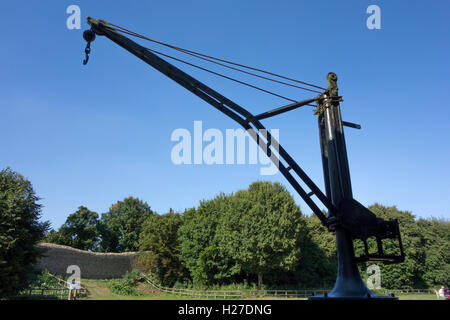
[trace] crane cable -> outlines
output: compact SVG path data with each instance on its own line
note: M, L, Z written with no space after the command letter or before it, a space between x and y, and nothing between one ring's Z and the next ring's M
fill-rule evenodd
M292 102L298 102L298 101L278 94L259 87L253 85L245 82L216 72L202 67L183 60L163 53L153 49L145 47L148 50L166 57L183 63L197 68L202 70L216 75L232 81L242 84L261 91L278 97Z
M220 61L254 70L304 84L325 90L325 89L308 83L282 76L266 71L232 62L209 56L193 51L174 46L169 44L152 39L132 31L111 23L108 24L112 26L107 26L109 29L160 44L178 51L222 66L260 78L271 81L305 90L318 93L322 93L319 91L302 87L281 81L252 73L241 69L226 65L209 59L214 59ZM297 102L297 100L292 99L270 91L245 82L219 73L183 60L158 51L147 47L143 47L148 50L155 53L180 62L199 69L227 79L247 86L286 100L292 102ZM314 106L311 103L307 105Z
M142 47L149 51L166 57L177 61L182 63L199 69L207 72L221 77L235 82L252 88L272 95L286 100L292 102L299 102L296 100L292 99L262 88L248 83L216 72L200 66L178 58L172 56L161 52L151 48L146 47ZM129 34L131 34L125 31L121 31L122 33ZM315 106L311 104L307 105L313 106Z
M109 27L112 29L119 31L125 31L129 34L158 44L189 54L193 55L210 62L219 64L217 62L204 59L207 58L238 66L241 67L264 73L291 81L299 83L319 89L326 90L325 88L312 84L291 78L260 69L244 65L230 61L214 57L207 55L194 51L182 48L166 43L156 40L150 38L135 32L111 23L108 24L116 28ZM266 79L272 81L279 81L274 79L264 77L251 73L247 73L249 74ZM298 88L306 90L311 90L303 87L296 86ZM245 72L244 70L238 69L233 69L238 71ZM292 85L284 82L278 82L283 84ZM225 67L230 67L229 65ZM314 91L320 93L322 92ZM226 66L221 64L219 65Z
M178 47L159 41L152 39L137 33L129 30L110 23L111 25L116 27L111 29L144 39L153 42L176 50L181 52L204 60L213 63L241 72L257 77L289 86L317 93L322 93L319 91L299 86L278 80L271 78L266 77L253 73L237 68L216 61L219 61L249 69L268 74L281 78L314 87L319 89L326 90L326 89L318 86L294 79L290 78L266 71L252 67L247 66L233 62L221 59L206 55L201 53Z

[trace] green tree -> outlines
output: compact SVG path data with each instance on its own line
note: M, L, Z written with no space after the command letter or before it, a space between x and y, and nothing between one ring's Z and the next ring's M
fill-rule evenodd
M207 201L205 200L201 201L197 209L193 208L185 211L182 218L183 222L178 231L180 254L182 259L192 276L195 271L198 276L199 271L198 268L198 260L203 250L208 247L214 246L215 242L216 229L219 222L220 217L225 214L229 207L229 197L222 193L212 199ZM202 277L197 276L197 280L208 276ZM224 275L225 278L230 275Z
M119 201L110 207L110 210L102 215L99 225L99 229L101 236L100 251L109 252L121 252L138 251L140 246L139 241L139 236L142 231L142 225L148 218L154 214L147 203L137 198L134 198L130 196L121 201Z
M70 246L71 244L69 239L63 236L60 232L53 229L51 229L46 235L44 239L43 240L44 242Z
M197 264L192 273L193 282L197 285L206 286L213 284L222 284L227 281L232 280L234 275L239 273L240 269L238 268L236 273L236 264L229 256L215 245L212 245L205 248L201 251L197 260Z
M224 252L236 262L234 269L236 274L241 271L247 274L257 275L259 289L263 283L263 276L271 272L292 270L296 264L298 258L300 247L298 243L301 229L301 222L302 216L299 208L290 194L282 184L260 181L251 184L247 190L238 191L232 198L231 210L227 211L221 218L221 223L216 235L219 249Z
M337 273L337 254L335 236L326 229L316 215L313 215L305 218L305 224L302 228L302 232L300 238L300 244L301 250L298 263L295 269L295 276L297 284L304 288L328 288L332 287L335 281Z
M196 285L206 285L221 284L245 280L252 281L256 277L261 287L264 275L272 283L291 278L278 275L293 273L298 261L301 250L301 230L307 226L292 197L280 183L256 182L249 186L248 190L241 190L234 194L227 195L221 194L213 199L201 202L198 208L194 208L186 211L183 216L183 224L179 229L180 249L181 255L187 266Z
M145 269L149 270L158 276L161 283L166 286L173 286L177 280L183 280L186 276L186 272L184 266L179 257L179 244L177 235L178 230L182 223L181 215L171 211L164 215L151 215L143 224L140 236L140 250L146 252L142 257L147 257Z
M432 218L434 219L420 219L417 223L421 231L422 241L426 253L424 269L423 279L428 287L450 286L450 221Z
M64 224L60 228L58 232L63 240L69 246L83 250L89 250L93 251L97 248L99 239L98 220L98 214L81 205L77 211L69 215Z
M8 168L0 171L0 297L6 297L17 293L27 285L26 275L30 272L41 252L36 246L37 242L41 240L44 236L49 227L49 222L40 222L41 212L41 205L37 203L40 199L36 195L30 182L18 173Z

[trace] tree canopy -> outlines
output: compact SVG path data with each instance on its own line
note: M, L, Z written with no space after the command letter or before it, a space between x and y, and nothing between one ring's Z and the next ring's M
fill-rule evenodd
M150 216L143 224L142 231L140 235L140 249L142 252L138 258L140 267L147 271L151 271L158 276L160 283L166 286L172 286L178 281L182 282L187 275L184 265L179 258L179 243L177 234L178 230L182 223L181 215L170 211L169 213L162 215L155 214Z
M299 209L292 197L280 183L263 182L255 182L246 190L242 190L230 195L221 194L212 200L201 202L199 208L186 211L183 218L183 224L179 231L181 254L195 281L208 284L225 282L230 279L248 276L256 276L260 286L264 275L274 271L283 271L292 270L297 261L300 248L298 244L302 217Z
M337 258L335 236L324 228L316 216L304 216L285 187L278 183L258 181L250 185L247 189L228 194L221 193L212 199L200 201L198 207L187 209L182 215L172 212L162 215L155 214L146 202L130 197L116 203L99 219L96 213L82 207L68 217L65 224L57 231L47 233L47 241L69 245L81 249L111 252L140 251L138 262L143 269L150 271L167 287L182 282L191 281L196 286L217 286L243 282L294 288L331 288L336 278L337 268ZM375 204L368 208L383 220L398 219L405 252L405 262L393 265L379 264L381 272L381 285L385 288L423 288L449 285L450 259L450 221L441 219L418 219L410 212ZM386 253L399 253L396 241L385 239L382 244ZM359 264L363 278L367 278L366 270L372 263ZM355 240L355 251L358 256L363 253L363 245ZM369 251L376 251L376 242L369 239Z
M216 231L221 215L225 213L228 209L229 203L229 197L221 193L213 199L206 201L201 201L197 209L193 208L185 211L183 217L183 223L180 227L178 233L181 258L192 275L197 280L207 275L219 280L230 277L231 273L225 260L221 259L216 260L217 266L210 266L216 271L205 274L202 269L203 265L199 265L199 258L203 251L216 243L215 238ZM209 263L214 264L213 259ZM204 282L202 279L200 282Z
M154 214L147 203L137 198L134 198L130 196L112 205L107 213L102 214L99 225L99 231L101 236L100 251L111 252L123 252L138 251L140 246L139 241L139 236L142 231L143 223Z
M64 240L69 246L83 250L95 250L98 245L99 238L98 223L98 214L81 205L77 211L69 215L66 221L59 230L59 232Z
M258 287L262 286L263 276L272 272L291 271L296 264L300 250L298 242L301 229L301 213L299 208L292 197L281 184L268 182L256 182L251 184L247 190L238 191L232 198L230 209L223 214L216 235L219 249L231 258L235 262L234 271L258 276Z
M18 173L8 168L0 171L0 297L5 297L16 293L27 286L26 276L32 269L41 252L36 246L37 242L41 240L49 227L49 223L39 221L41 214L41 205L37 203L40 199L36 195L30 182Z

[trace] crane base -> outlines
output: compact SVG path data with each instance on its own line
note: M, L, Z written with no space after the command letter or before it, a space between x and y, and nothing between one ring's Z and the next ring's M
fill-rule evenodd
M374 295L358 296L338 296L322 295L312 296L308 297L308 300L398 300L398 297L394 296L384 296L378 295L372 294Z

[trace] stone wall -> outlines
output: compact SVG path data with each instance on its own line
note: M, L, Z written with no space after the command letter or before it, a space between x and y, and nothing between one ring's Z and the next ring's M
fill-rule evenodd
M67 267L71 265L76 265L80 267L81 273L81 278L90 279L99 279L118 278L123 276L127 271L131 271L133 267L133 262L136 255L136 252L118 253L102 253L92 252L76 249L68 246L46 243L39 243L38 247L44 249L44 255L37 261L36 268L39 270L48 270L51 274L66 275Z

